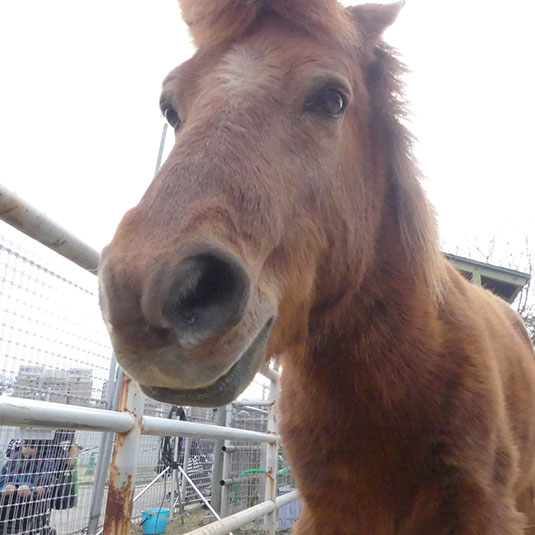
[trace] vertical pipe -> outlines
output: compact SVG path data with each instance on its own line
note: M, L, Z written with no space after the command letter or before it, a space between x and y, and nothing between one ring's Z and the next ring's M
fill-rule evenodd
M113 438L113 433L102 433L100 438L97 461L89 514L89 521L87 531L88 535L96 535L100 518L110 460ZM123 373L121 369L117 370L117 362L114 355L112 354L108 379L108 390L106 398L107 406L108 410L117 410L118 403L122 382L122 377Z
M228 503L228 491L229 489L227 485L223 485L221 489L221 511L220 516L223 518L228 515L229 504ZM222 476L221 480L225 480L229 478L230 468L230 462L232 453L225 452L223 457ZM233 408L232 403L226 406L225 427L230 427L232 419L232 412ZM231 440L225 440L224 443L225 447L231 447Z
M171 469L171 475L170 479L171 483L170 501L169 508L170 508L169 515L169 520L172 521L174 516L175 494L178 488L177 484L176 471L175 464ZM178 459L178 449L179 437L174 436L173 462L176 463Z
M192 439L188 436L185 440L184 457L183 465L184 469L184 472L187 473L188 469L190 452L191 448L191 443ZM181 500L184 505L186 504L187 481L185 477L182 477L180 493L181 493Z
M278 458L278 441L271 444L266 443L266 467L265 490L265 499L276 502L277 494L277 480ZM275 380L271 380L268 402L270 401L268 412L268 424L267 433L277 435L277 402L279 383ZM270 513L266 514L264 518L263 535L275 535L277 513L275 509Z
M144 402L144 397L137 383L133 382L128 376L124 375L122 383L121 394L119 402L119 411L130 413L137 424L128 432L116 434L111 465L108 495L103 532L107 535L131 535L131 517L135 484L136 470L139 450Z
M224 441L220 439L215 441L214 450L214 460L212 472L212 489L211 504L214 510L221 516L221 487L220 482L223 478L222 470L223 466L223 452L221 448L224 446ZM225 407L220 407L217 409L216 424L220 426L224 426L226 422L226 411Z

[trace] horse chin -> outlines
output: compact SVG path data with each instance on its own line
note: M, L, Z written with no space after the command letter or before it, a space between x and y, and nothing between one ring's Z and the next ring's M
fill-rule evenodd
M172 404L202 407L218 407L230 403L239 396L252 380L264 361L268 339L275 318L271 317L260 331L252 342L228 372L223 375L210 385L193 389L178 389L140 384L141 388L146 395L158 401Z

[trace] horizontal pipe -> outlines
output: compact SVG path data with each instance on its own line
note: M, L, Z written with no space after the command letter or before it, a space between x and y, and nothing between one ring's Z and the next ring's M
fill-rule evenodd
M27 235L92 273L96 274L99 262L99 253L81 241L65 229L15 194L4 187L0 185L0 219Z
M0 396L0 425L12 425L48 428L56 428L60 427L99 431L108 431L121 433L129 431L133 426L133 419L129 414L99 409L5 396ZM142 434L162 436L178 436L202 438L274 443L278 438L270 434L198 423L145 416L143 420Z
M222 486L227 486L242 483L250 479L258 478L260 473L263 478L265 475L265 470L257 471L249 474L245 474L239 477L233 478L223 479L218 482Z
M6 425L25 426L43 428L64 428L86 430L120 432L128 432L134 425L134 420L129 414L106 410L89 408L35 400L4 396L0 396L0 425Z
M239 400L239 401L232 402L235 407L268 407L270 406L272 402L267 400Z
M226 535L230 531L237 529L249 523L261 518L275 509L275 504L271 501L267 501L229 516L202 527L187 533L187 535Z
M279 381L280 379L280 374L267 366L260 370L260 373L265 377L273 381Z
M225 446L225 445L221 447L221 451L228 454L230 453L257 450L261 449L263 446L259 445L237 446Z
M295 501L299 498L299 490L295 490L279 496L278 496L276 500L276 509L278 509Z
M187 535L225 535L230 531L241 527L251 522L259 519L277 509L294 501L298 498L298 491L293 491L277 498L275 503L272 501L267 501L229 516L223 519L199 528L187 533Z
M148 435L171 436L176 436L243 441L273 443L277 441L277 436L265 433L198 423L145 416L143 420L142 434Z
M242 409L246 411L250 411L258 413L265 415L268 415L268 411L267 410L251 406L243 406Z

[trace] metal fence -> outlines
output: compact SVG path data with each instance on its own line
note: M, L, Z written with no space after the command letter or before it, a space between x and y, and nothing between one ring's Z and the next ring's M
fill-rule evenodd
M108 408L108 399L112 358L112 349L98 310L97 283L95 276L0 221L0 395L88 407ZM86 526L89 515L95 467L99 451L100 433L88 431L78 431L74 440L80 450L77 461L78 490L76 504L69 508L52 510L49 521L61 535L79 533ZM29 430L18 427L0 427L0 463L5 464L11 441L22 440ZM33 438L43 442L43 447L54 438L43 430ZM15 507L3 508L6 514L21 516L24 511Z
M98 533L107 500L108 514L106 533L129 533L130 518L134 524L142 522L143 510L168 508L178 522L189 518L192 529L221 515L228 518L221 524L214 524L193 533L226 533L247 521L265 515L264 526L271 534L276 528L274 515L277 475L280 494L288 493L294 487L287 464L274 439L275 413L270 403L276 390L276 381L260 380L256 389L259 399L251 402L240 402L220 410L185 408L186 422L168 419L172 407L137 396L138 426L133 425L130 416L99 410L117 408L121 380L99 312L96 279L92 273L98 255L32 210L8 192L0 191L0 215L25 232L39 239L84 267L74 264L0 221L0 461L5 467L15 443L19 449L28 433L41 443L39 453L42 465L51 466L52 460L48 452L68 452L75 446L75 464L60 472L76 477L76 493L60 507L50 506L52 499L23 501L24 507L14 504L14 497L0 496L0 533L55 533L62 535ZM124 474L120 459L125 454L116 444L111 472L111 487L108 475L113 432L120 432L121 442L142 425L142 430L129 453L137 462L126 471L136 477L125 499L117 500L116 485ZM61 446L53 427L76 429ZM176 465L164 465L161 455L165 448L172 451ZM110 524L118 506L123 510L122 522ZM10 516L28 519L27 525L10 523ZM280 518L278 527L285 530L290 524L287 518ZM48 504L46 514L38 514L41 501ZM291 502L295 495L291 493L277 503ZM218 423L237 430L233 436ZM205 509L194 511L203 500L207 502ZM194 433L188 426L202 425ZM43 525L28 522L37 518ZM258 432L244 435L240 430ZM65 465L64 458L55 463Z

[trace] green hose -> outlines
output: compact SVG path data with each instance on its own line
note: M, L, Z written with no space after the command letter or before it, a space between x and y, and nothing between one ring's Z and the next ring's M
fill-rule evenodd
M240 478L245 475L251 473L266 473L266 469L249 469L244 471L237 477ZM278 476L286 474L290 470L290 466L288 464L288 466L281 470L277 472ZM236 483L235 484L235 504L238 500L239 481L238 482Z

